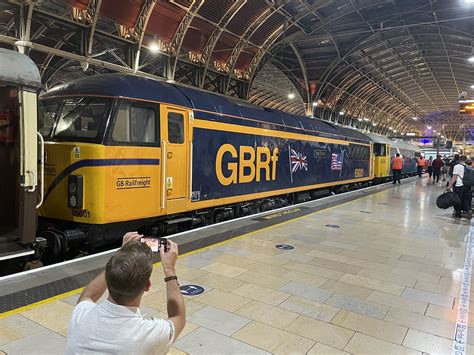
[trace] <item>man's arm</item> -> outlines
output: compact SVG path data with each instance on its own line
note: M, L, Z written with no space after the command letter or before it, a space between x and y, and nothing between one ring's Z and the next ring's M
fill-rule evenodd
M91 300L96 303L102 296L105 292L107 288L105 277L105 272L101 272L95 279L88 284L82 292L77 302L77 304L83 301L87 300ZM143 236L135 232L127 232L123 238L123 242L122 246L131 241L140 239Z
M175 340L177 338L185 326L186 320L185 306L183 297L180 291L178 280L171 280L166 282L167 292L167 305L168 319L174 324L175 332ZM161 263L166 277L176 276L176 262L178 255L178 248L177 244L171 241L168 241L168 251L164 252L164 246L161 247L160 251Z
M107 288L105 277L105 272L103 271L92 281L90 282L82 292L77 302L77 304L81 302L86 300L90 300L96 303L102 296L105 292Z
M453 174L449 183L449 185L447 189L448 190L450 190L455 183L457 179L458 175L457 174Z

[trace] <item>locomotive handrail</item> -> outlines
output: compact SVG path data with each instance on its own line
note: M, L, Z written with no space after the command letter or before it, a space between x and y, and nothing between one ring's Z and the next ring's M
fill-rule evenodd
M43 204L44 198L44 140L42 136L38 131L37 135L39 139L41 149L40 152L40 175L41 187L39 188L40 196L40 200L36 206L36 210L37 209Z
M165 209L166 189L166 143L164 139L161 140L162 146L162 194L161 209Z
M192 185L193 167L193 143L191 140L189 143L190 148L189 153L190 169L189 174L190 178L189 187L189 198L192 202L192 193L193 193L192 189Z

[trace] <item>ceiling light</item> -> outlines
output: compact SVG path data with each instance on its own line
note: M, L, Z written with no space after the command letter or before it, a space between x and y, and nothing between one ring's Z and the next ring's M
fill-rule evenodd
M159 44L157 40L154 40L149 44L148 48L151 53L155 54L159 53L161 49Z
M363 118L364 121L368 122L370 120L367 118Z
M438 131L434 130L432 131L435 133Z
M364 120L362 118L358 118L359 123L360 122Z
M440 136L440 133L438 131L437 135Z
M374 126L378 125L376 123L372 123L373 127Z
M433 128L430 126L426 126L427 129L430 130Z
M396 131L398 130L393 130L394 133L398 132Z
M293 93L289 93L288 96L289 99L294 99L295 98L295 94Z
M340 111L339 114L339 115L343 115L346 113L344 111Z
M418 117L413 117L413 120L418 120Z
M405 134L408 136L416 136L416 134L414 133L409 132Z
M312 103L313 107L317 107L318 105L318 103L316 102L314 102Z
M470 88L473 89L474 89L474 85L471 85Z
M389 127L390 130L393 130L393 127Z
M472 57L468 58L468 61L472 63L474 63L474 56L470 56Z
M443 135L441 135L441 138L445 138L445 136Z

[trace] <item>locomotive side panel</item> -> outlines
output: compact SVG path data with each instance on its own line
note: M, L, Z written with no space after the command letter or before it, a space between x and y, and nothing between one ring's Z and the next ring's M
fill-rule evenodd
M267 195L280 194L327 186L367 180L371 179L370 145L317 137L245 127L245 132L237 133L242 127L231 125L219 125L198 121L193 131L192 191L191 201L195 203L213 200L225 199L229 202L246 199L258 198Z

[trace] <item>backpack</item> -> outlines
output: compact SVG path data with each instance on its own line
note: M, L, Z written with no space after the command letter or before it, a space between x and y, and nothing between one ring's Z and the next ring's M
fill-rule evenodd
M464 174L462 180L464 186L474 186L474 169L468 166L464 166Z

